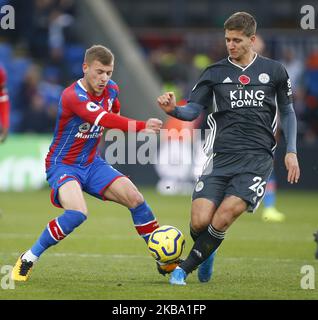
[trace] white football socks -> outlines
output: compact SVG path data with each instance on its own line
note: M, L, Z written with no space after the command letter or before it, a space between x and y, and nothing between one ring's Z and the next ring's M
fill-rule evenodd
M24 259L28 261L29 263L30 261L34 263L40 258L36 256L31 252L33 251L29 250L23 254L22 259Z

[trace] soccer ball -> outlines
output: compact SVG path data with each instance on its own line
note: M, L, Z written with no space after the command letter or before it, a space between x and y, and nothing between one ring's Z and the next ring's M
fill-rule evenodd
M159 264L169 264L177 260L181 255L183 251L185 244L185 240L184 236L181 231L174 227L169 225L165 225L158 228L152 232L149 238L148 243L148 247L151 254Z

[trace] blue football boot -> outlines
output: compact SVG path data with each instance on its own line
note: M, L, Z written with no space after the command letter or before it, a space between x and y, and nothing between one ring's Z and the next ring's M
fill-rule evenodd
M198 278L200 282L207 282L211 279L213 272L213 268L214 260L216 253L216 251L215 251L202 263L201 263L198 269Z
M187 275L185 271L181 268L180 267L176 267L176 269L172 272L169 280L170 284L177 285L186 285L185 278L186 280Z

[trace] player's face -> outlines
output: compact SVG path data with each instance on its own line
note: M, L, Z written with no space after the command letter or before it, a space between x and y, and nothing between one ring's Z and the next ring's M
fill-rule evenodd
M255 36L254 35L250 37L246 36L243 32L244 31L232 30L225 30L225 38L227 50L229 55L231 59L236 61L239 62L243 60L251 53L253 44L255 40Z
M97 96L101 94L105 88L112 75L114 68L114 67L113 63L109 65L104 65L100 62L96 60L95 59L92 63L88 64L84 63L83 66L84 78L88 88L87 87L88 91Z

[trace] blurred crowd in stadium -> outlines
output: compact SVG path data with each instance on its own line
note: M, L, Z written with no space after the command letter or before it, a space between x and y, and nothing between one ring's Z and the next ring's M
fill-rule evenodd
M31 1L5 0L0 0L0 6L9 3L15 8L16 19L15 30L0 30L0 61L7 71L8 75L8 88L12 106L11 119L11 132L52 132L54 124L60 94L64 87L82 75L81 66L85 46L76 30L76 6L74 0L35 0ZM204 32L180 32L175 35L166 32L156 33L136 33L137 38L143 49L145 56L151 63L164 84L164 90L174 90L180 100L186 99L189 92L202 70L210 64L226 55L221 26L220 33L213 34L208 30ZM295 101L294 105L298 119L299 140L311 143L318 142L318 40L311 37L307 39L298 34L282 32L279 36L276 32L265 32L262 36L266 45L264 55L281 61L288 71L292 82Z
M0 1L0 5L9 4L15 8L15 30L0 30L0 60L7 72L8 78L7 84L11 103L11 122L10 131L15 132L35 132L40 133L51 132L54 128L58 102L63 88L77 78L81 77L82 73L81 67L84 50L77 37L74 26L74 20L75 5L73 0L44 0L22 1Z
M199 49L197 45L194 49L191 39L174 39L169 43L161 44L165 40L160 41L152 39L146 39L145 42L149 58L157 72L163 81L166 90L170 90L174 91L178 94L179 99L186 98L199 75L204 69L208 65L223 58L226 54L225 47L222 43L223 39L219 39L219 42L215 41L209 46ZM296 44L292 40L287 43L280 46L279 50L274 50L272 42L271 50L267 50L267 41L265 40L263 45L265 48L259 48L263 55L280 61L284 64L289 74L293 88L294 100L294 106L298 120L298 128L299 140L311 143L317 142L318 134L318 88L317 84L318 76L318 50L314 50L304 55L303 51L297 50ZM269 43L272 39L267 39Z

